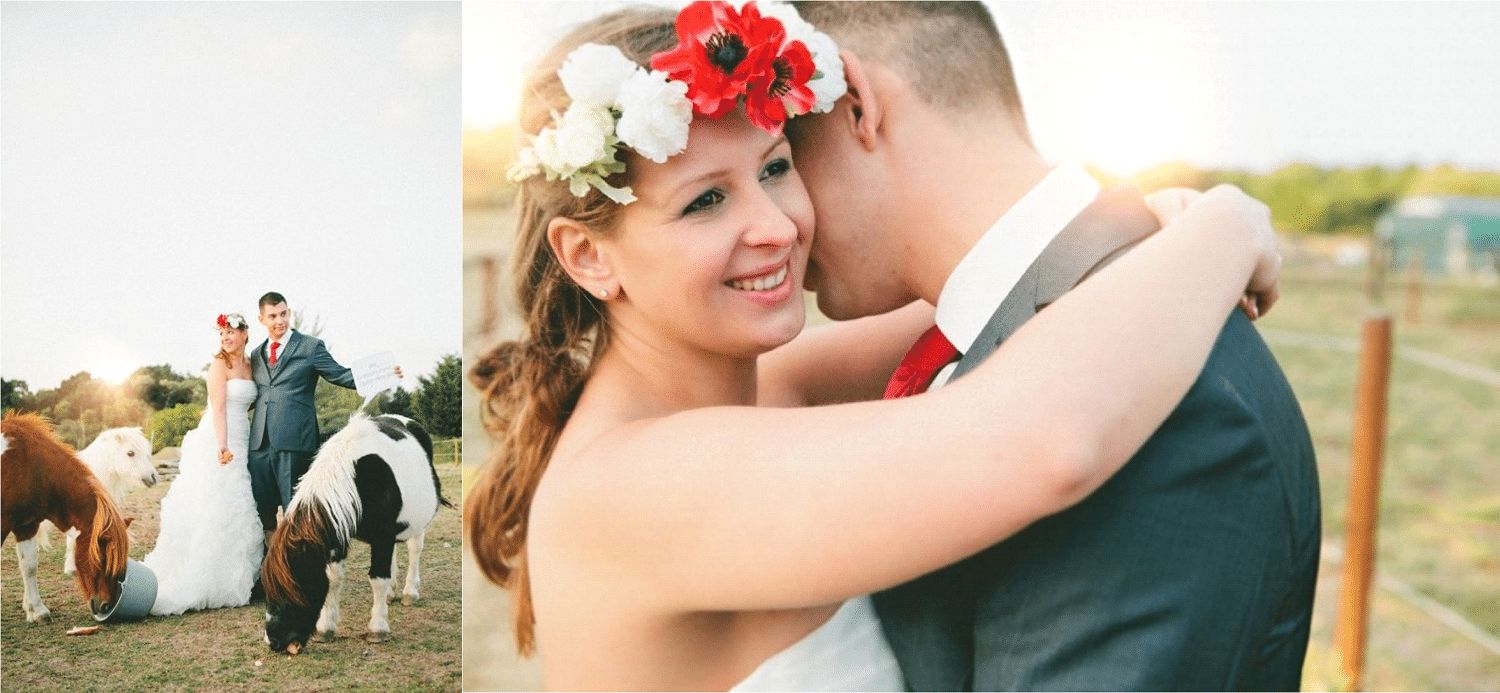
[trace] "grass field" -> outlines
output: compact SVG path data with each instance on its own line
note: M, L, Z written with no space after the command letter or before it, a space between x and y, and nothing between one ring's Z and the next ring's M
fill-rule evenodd
M422 560L422 600L414 606L390 605L391 640L372 646L361 640L370 611L369 546L355 541L347 564L339 638L331 644L313 643L298 657L272 653L262 640L264 605L259 599L244 607L203 611L126 623L107 623L95 636L64 636L69 627L95 624L73 578L62 575L62 539L54 533L51 550L41 551L39 581L42 597L52 613L51 624L26 623L21 607L21 586L12 539L7 539L0 570L0 641L5 691L76 691L456 691L460 689L461 554L460 515L456 509L441 508L429 530ZM154 543L159 524L159 503L168 485L132 491L124 502L124 513L133 517L131 558L141 560ZM457 504L460 491L460 468L452 463L437 466L445 497ZM406 552L398 546L397 590L404 576Z
M1414 321L1409 316L1404 276L1388 287L1383 297L1393 318L1396 356L1392 365L1377 547L1377 570L1493 635L1500 635L1500 386L1433 367L1405 355L1414 349L1492 371L1500 371L1500 290L1467 284L1425 285ZM1316 445L1321 473L1325 547L1343 548L1358 355L1330 343L1310 345L1290 337L1310 335L1356 340L1373 306L1359 274L1327 276L1291 275L1284 281L1284 301L1259 323L1298 394ZM1377 587L1372 599L1364 684L1365 690L1500 690L1500 655L1456 631L1397 590ZM1326 690L1335 686L1330 659L1341 567L1336 551L1325 551L1304 688Z

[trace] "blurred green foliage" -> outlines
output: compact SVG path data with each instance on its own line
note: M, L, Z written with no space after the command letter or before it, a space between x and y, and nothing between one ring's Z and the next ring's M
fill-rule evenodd
M1275 223L1285 230L1311 234L1370 234L1378 217L1404 197L1420 195L1453 195L1500 198L1500 172L1466 170L1446 165L1425 169L1412 166L1396 169L1373 166L1349 168L1325 168L1303 163L1288 164L1268 173L1228 170L1200 169L1184 163L1169 163L1146 170L1126 181L1120 181L1094 171L1094 175L1105 183L1130 182L1147 193L1167 187L1186 187L1203 190L1220 183L1234 184L1269 205Z

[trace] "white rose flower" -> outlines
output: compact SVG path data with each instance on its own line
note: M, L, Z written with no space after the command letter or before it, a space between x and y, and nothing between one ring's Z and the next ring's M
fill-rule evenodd
M507 176L510 180L518 182L541 172L541 163L536 151L533 147L527 147L519 152L516 160L507 170Z
M665 162L667 158L682 151L686 147L689 127L692 119L692 103L686 98L687 87L686 83L670 80L661 72L640 70L630 76L620 89L619 102L621 117L616 130L619 139L645 157L659 163Z
M567 170L567 165L563 158L558 144L559 136L557 128L547 128L534 137L532 150L535 158L541 169L549 173L549 179L555 176L562 177L570 174L572 170Z
M808 86L814 93L816 102L812 109L813 112L824 113L831 111L836 101L847 92L847 87L842 60L839 56L837 44L828 36L820 32L815 32L804 40L813 56L817 76L808 82Z
M567 169L557 168L565 175L569 175L572 171L586 167L595 162L613 157L607 140L612 133L614 122L613 116L607 108L599 106L590 106L575 102L564 115L556 130L556 150L558 159Z
M585 44L570 52L558 74L565 90L573 102L598 107L607 107L615 104L621 86L632 73L640 69L638 65L624 56L617 47L595 44Z
M794 6L786 2L758 2L757 6L761 15L765 17L775 18L781 22L786 31L788 41L795 40L806 40L806 35L817 31L810 23L802 19Z

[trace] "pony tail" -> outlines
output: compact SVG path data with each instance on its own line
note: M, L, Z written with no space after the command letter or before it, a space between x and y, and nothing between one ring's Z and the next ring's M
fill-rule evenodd
M521 340L501 344L483 356L468 374L481 395L480 417L496 445L464 502L464 528L477 564L490 580L513 592L518 649L526 655L534 651L534 622L525 559L525 550L531 502L563 428L572 413L597 353L602 352L606 338L603 308L597 300L573 282L558 263L546 239L546 226L551 217L524 188L520 202L516 264L513 268L519 302L525 314L528 334Z
M603 302L577 285L561 266L548 240L548 226L554 218L568 218L607 238L618 230L622 207L591 185L581 197L572 194L568 181L531 176L520 183L512 271L525 334L520 340L501 344L482 357L468 375L482 396L479 416L493 438L492 452L464 500L465 535L478 566L490 580L512 591L518 651L525 655L535 651L534 623L526 548L532 500L562 431L574 409L596 359L608 347L609 327ZM675 10L636 7L619 10L580 24L544 55L524 84L518 122L521 134L535 136L552 123L552 114L566 111L571 102L557 74L572 50L583 43L611 44L636 63L648 66L651 56L676 46ZM615 187L630 185L632 172L628 167L606 178ZM627 163L622 149L615 160Z
M497 441L496 449L464 502L464 523L476 562L488 579L514 592L518 649L525 655L534 650L533 616L524 554L532 499L564 425L573 409L588 373L585 365L569 354L526 343L513 342L500 345L482 359L471 373L471 380L483 393L484 404L481 417Z

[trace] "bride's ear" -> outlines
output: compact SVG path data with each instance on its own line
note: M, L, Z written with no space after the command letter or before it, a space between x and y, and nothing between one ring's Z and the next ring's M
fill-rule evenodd
M874 149L878 141L877 137L885 114L880 99L880 95L872 83L870 66L851 51L841 49L840 57L844 64L845 78L848 90L846 96L850 107L843 115L845 124L863 148L869 151Z
M588 293L599 296L603 290L605 297L614 293L614 287L618 283L607 253L600 240L588 226L569 218L558 217L550 220L547 231L549 244L565 272Z

